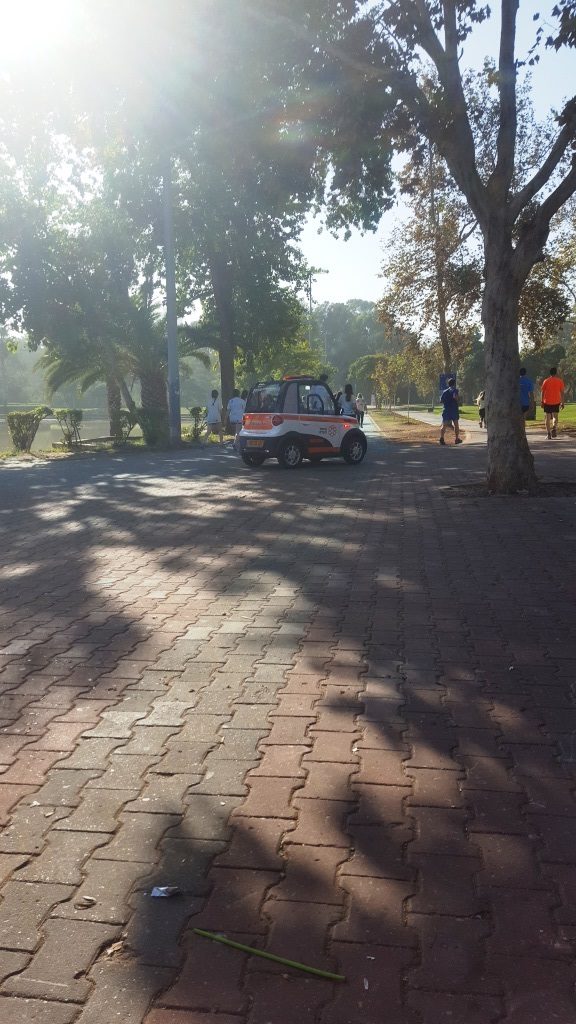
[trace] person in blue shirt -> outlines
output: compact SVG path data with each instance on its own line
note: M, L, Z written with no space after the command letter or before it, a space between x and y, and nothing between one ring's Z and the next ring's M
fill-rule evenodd
M444 435L446 430L450 425L454 430L455 438L455 444L461 444L462 440L459 435L459 408L460 402L459 393L456 387L456 382L454 378L449 378L447 382L448 386L442 393L440 397L443 406L442 421L439 443L445 445Z
M534 385L532 380L526 376L526 369L521 367L519 384L520 390L520 404L524 419L526 421L527 414L534 399Z

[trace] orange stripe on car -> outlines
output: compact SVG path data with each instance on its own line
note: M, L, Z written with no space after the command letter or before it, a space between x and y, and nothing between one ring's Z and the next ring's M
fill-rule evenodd
M350 418L309 414L265 413L245 413L243 419L243 424L244 428L249 430L264 429L268 430L275 426L280 425L284 421L295 421L308 424L312 423L319 426L329 423L340 423L343 427L358 426L356 418ZM275 424L273 420L277 421Z
M269 430L272 426L272 414L249 413L244 415L243 420L243 425L245 429L251 430L264 429Z

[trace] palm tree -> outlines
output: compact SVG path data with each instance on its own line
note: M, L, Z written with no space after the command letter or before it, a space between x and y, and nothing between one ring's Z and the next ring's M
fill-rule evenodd
M98 382L104 382L106 387L110 435L115 438L122 437L121 422L122 395L127 400L128 409L135 410L135 405L121 370L122 354L115 352L103 344L79 347L73 352L64 352L54 348L48 348L40 357L36 364L44 373L49 398L67 383L77 383L81 395Z
M122 398L129 411L137 416L144 432L157 437L167 436L168 415L166 377L166 348L163 319L158 315L157 307L138 296L128 296L117 313L118 333L123 335L122 342L101 338L80 343L63 351L55 347L48 348L36 364L44 370L50 396L66 383L76 382L82 394L97 382L103 381L106 386L111 437L118 438L122 437L121 414ZM136 404L126 383L129 374L140 382L141 408L137 411ZM197 359L205 366L211 365L208 354L189 345L186 354Z

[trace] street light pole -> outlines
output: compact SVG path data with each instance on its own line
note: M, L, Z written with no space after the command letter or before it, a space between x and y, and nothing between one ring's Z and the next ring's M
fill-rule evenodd
M313 321L313 298L312 289L315 279L318 274L328 273L328 271L318 268L313 268L308 270L306 277L305 293L308 299L308 338L309 346L312 347ZM324 359L327 363L327 339L325 333L324 340Z
M312 311L313 307L312 300L312 273L310 270L307 277L307 288L309 304L308 317L308 341L310 348L312 343Z
M164 256L166 281L166 326L168 373L168 399L170 439L172 445L179 445L181 438L180 386L178 351L174 244L172 197L171 162L170 156L166 160L163 177Z

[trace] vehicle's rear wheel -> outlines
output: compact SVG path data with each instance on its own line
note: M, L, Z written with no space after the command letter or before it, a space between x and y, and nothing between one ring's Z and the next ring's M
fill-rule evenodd
M366 453L367 447L367 443L364 437L360 434L354 434L345 438L341 447L341 452L342 456L347 463L354 465L361 463Z
M301 465L304 455L302 446L298 440L294 438L287 438L281 445L279 449L277 458L279 463L283 468L292 469L298 468Z
M253 452L242 452L241 455L243 462L248 466L253 468L261 466L265 460L265 456L259 453Z

